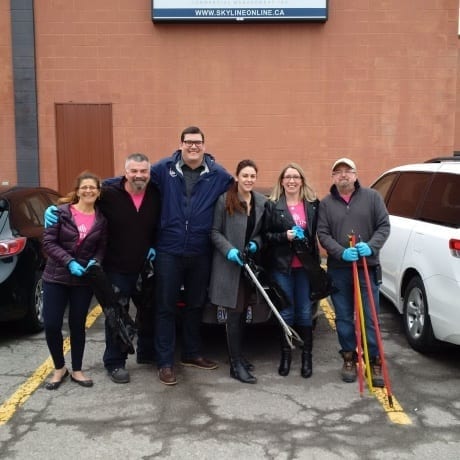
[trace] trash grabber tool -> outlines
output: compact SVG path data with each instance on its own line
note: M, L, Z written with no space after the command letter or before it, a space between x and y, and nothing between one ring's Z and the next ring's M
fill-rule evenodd
M392 392L390 380L386 361L384 351L382 338L376 310L375 301L372 290L370 282L369 272L366 259L365 257L362 257L363 266L369 300L371 311L373 321L374 325L378 348L381 361L384 383L387 393L388 402L390 407L393 408Z
M364 311L362 300L361 290L359 278L357 262L352 262L353 275L355 299L357 300L356 307L356 316L355 321L359 321L360 325L361 339L359 342L357 337L358 355L358 363L362 362L362 357L359 350L362 345L366 372L365 371L368 386L371 391L373 387L370 369L370 362L368 350L367 338ZM356 240L354 233L352 233L349 238L350 247L354 247Z
M357 280L359 284L359 279L357 279L357 269L356 262L352 262L353 277L354 289L354 299L355 321L355 333L356 337L358 354L357 365L358 377L359 391L361 396L363 395L364 387L363 375L362 354L362 342L360 311L359 304L360 300L357 287Z
M296 331L287 324L282 317L265 291L264 287L261 284L255 275L249 264L248 264L246 260L243 262L243 266L253 282L261 294L264 298L270 308L282 327L287 341L290 347L293 349L295 348L293 342L297 343L301 346L303 346L304 342Z

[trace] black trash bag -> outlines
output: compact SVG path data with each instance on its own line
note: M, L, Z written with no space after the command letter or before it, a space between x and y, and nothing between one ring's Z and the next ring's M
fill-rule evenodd
M338 291L338 290L333 284L332 280L325 270L321 266L319 261L313 252L306 238L300 239L295 238L291 243L295 253L299 259L302 265L307 272L310 283L310 300L315 301L321 300Z
M137 332L135 324L128 312L129 308L129 299L121 294L119 289L111 283L99 264L94 264L87 268L84 276L88 281L93 290L94 294L102 309L107 320L107 324L114 340L119 344L121 351L134 355L134 347L133 340Z
M136 285L136 289L132 296L133 303L136 307L136 314L135 323L138 330L138 335L153 336L154 330L154 300L155 292L154 285L155 281L154 276L154 266L152 261L146 260L140 273Z
M257 279L264 288L268 296L278 311L288 308L291 303L287 295L280 285L268 274L262 266L257 264L252 258L245 254L243 258L244 263L248 264ZM253 281L247 271L243 271L246 277L253 285Z

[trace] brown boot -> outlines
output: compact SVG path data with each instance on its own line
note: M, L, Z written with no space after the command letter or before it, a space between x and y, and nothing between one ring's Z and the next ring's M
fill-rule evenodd
M357 375L356 356L356 352L346 352L342 351L341 354L344 361L341 373L342 380L347 383L351 383L356 381Z
M374 387L377 387L382 388L385 386L382 371L381 359L377 355L377 357L370 358L372 383Z

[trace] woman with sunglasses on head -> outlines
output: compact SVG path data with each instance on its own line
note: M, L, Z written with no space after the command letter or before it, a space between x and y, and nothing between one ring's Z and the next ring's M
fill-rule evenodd
M282 169L275 186L266 204L264 228L264 235L266 243L267 266L274 280L283 290L291 304L280 312L286 323L298 332L303 341L301 372L302 377L309 378L312 374L312 347L313 343L312 330L312 302L310 298L310 283L305 269L294 251L293 242L294 238L305 239L313 257L319 258L317 239L316 235L318 200L314 191L307 182L303 169L297 163L290 163ZM291 348L281 330L281 357L278 371L280 375L285 376L289 374L291 363Z
M227 309L226 329L228 349L230 361L230 376L244 383L256 383L257 379L250 372L255 368L242 357L242 339L247 305L253 290L243 275L243 253L255 254L261 247L261 233L263 215L266 198L261 194L253 190L257 177L258 168L252 160L242 160L237 165L235 177L235 181L226 192L219 197L214 209L214 217L211 235L215 249L213 259L209 292L211 303Z
M82 362L85 344L85 323L93 292L84 278L85 271L90 266L103 260L106 244L106 220L97 208L96 203L100 196L101 184L99 177L89 172L83 172L77 177L75 188L65 197L60 199L58 208L59 218L57 223L44 229L43 246L48 258L43 274L43 312L46 340L56 369L52 377L44 387L49 390L56 390L68 376L69 372L65 365L63 346L62 325L67 304L69 304L69 312L68 316L70 336L72 367L71 380L84 387L92 387L94 382L82 373Z

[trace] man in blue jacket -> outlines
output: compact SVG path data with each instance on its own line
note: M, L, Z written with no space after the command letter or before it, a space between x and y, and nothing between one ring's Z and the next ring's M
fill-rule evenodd
M203 357L201 349L200 330L203 306L206 300L211 266L211 246L210 234L213 218L213 208L218 197L226 190L234 178L221 166L216 163L212 155L205 153L204 134L198 127L192 126L182 130L180 148L170 157L162 159L151 167L151 180L160 189L162 205L155 260L156 294L155 344L160 382L167 385L173 385L177 383L174 366L176 305L182 285L184 286L185 304L182 313L182 343L181 364L209 370L217 368L217 364Z

